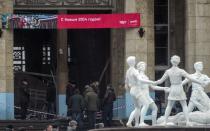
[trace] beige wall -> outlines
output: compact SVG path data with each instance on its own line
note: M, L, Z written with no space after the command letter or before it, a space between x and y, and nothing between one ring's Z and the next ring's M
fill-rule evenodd
M141 13L141 24L145 31L145 34L143 38L140 38L138 34L138 32L139 28L132 29L128 29L126 30L125 49L125 61L127 57L132 55L137 57L136 58L137 62L141 61L145 61L147 64L147 73L150 79L154 79L154 0L126 0L126 3L125 12L128 13L136 12ZM128 67L127 65L125 62L126 66L125 71Z
M194 62L199 61L203 61L204 65L204 71L209 77L210 75L210 27L210 0L186 0L186 32L185 36L186 36L185 40L186 46L185 45L186 50L185 52L186 64L186 68L190 73L194 72L193 66ZM210 92L210 87L205 91Z
M0 110L0 119L3 120L9 120L14 119L14 87L13 68L13 32L10 30L3 30L3 35L0 39L0 98L1 96L0 103L1 103ZM13 0L0 0L0 14L8 13L12 13L13 11ZM0 18L0 23L2 23L1 20ZM1 14L0 16L1 18Z
M10 30L3 30L3 35L1 39L0 37L0 92L14 93L14 87L13 70L13 32ZM13 0L0 0L0 12L1 14L8 13L12 13L13 11ZM1 20L0 22L1 24Z

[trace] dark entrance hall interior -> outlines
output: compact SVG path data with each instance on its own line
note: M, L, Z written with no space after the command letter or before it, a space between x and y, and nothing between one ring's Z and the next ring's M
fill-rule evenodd
M77 87L83 88L85 85L95 81L99 81L100 77L103 77L102 82L101 80L100 87L102 92L104 91L104 87L110 82L110 67L109 65L107 69L105 64L109 64L110 60L110 30L108 29L82 29L78 30L74 29L76 30L68 30L68 42L70 49L70 53L69 74L69 78L71 82L77 82L75 83L79 86ZM104 76L102 72L104 71L105 70Z
M14 94L15 100L14 98L15 107L19 107L21 99L20 93L21 95L22 80L27 80L29 84L29 92L30 96L29 109L33 110L47 112L46 103L46 98L47 84L49 84L53 87L55 87L55 83L53 81L53 74L55 74L56 66L56 41L55 43L56 30L27 30L19 29L14 31L14 43L13 52L14 58L13 56L14 70ZM15 108L15 117L18 118L20 117L20 110L17 108ZM36 116L41 118L43 116Z

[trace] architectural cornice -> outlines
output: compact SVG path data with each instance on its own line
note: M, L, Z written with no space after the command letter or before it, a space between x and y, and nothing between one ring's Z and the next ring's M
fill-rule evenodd
M117 0L14 0L14 9L47 9L56 9L54 10L63 9L108 9L113 10L115 7L115 1Z

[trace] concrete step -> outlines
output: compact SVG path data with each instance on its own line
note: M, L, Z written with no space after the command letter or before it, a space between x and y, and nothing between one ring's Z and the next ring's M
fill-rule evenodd
M59 126L61 129L62 130L66 130L66 128L68 125L68 120L0 120L0 130L5 130L8 125L12 125L15 129L16 130L21 129L19 128L24 128L31 131L40 131L45 129L48 124L55 125Z

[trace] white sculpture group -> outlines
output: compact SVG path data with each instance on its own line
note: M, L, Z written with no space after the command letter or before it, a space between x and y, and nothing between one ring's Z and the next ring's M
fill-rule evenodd
M175 55L171 57L171 62L172 66L170 69L166 70L164 74L160 80L154 81L149 80L145 73L146 67L146 62L139 62L136 66L136 61L134 56L127 57L127 64L130 66L126 73L125 87L130 93L134 101L135 108L130 115L126 126L132 127L132 122L135 118L135 127L142 126L149 126L144 123L144 119L149 108L152 109L152 125L156 125L157 113L157 107L153 100L149 94L149 87L155 90L162 90L170 94L168 96L168 101L164 117L158 120L158 124L163 125L168 125L170 124L168 119L171 112L173 106L176 101L180 102L181 106L182 106L183 112L181 116L184 114L185 121L187 126L191 126L193 119L189 119L189 114L196 106L200 111L205 113L209 111L210 113L210 99L204 91L204 87L206 87L210 82L210 78L207 76L201 73L203 69L203 62L196 62L194 66L196 72L191 75L186 72L178 67L180 60L179 56ZM192 83L192 93L188 107L186 101L187 99L183 87L186 83ZM170 82L170 87L163 87L155 86L164 82L168 77ZM174 124L173 120L170 118L170 122ZM184 76L185 80L183 82L182 79ZM206 120L199 120L202 121L208 121ZM140 117L140 123L138 122ZM178 118L173 118L176 119ZM210 124L210 119L209 122Z

